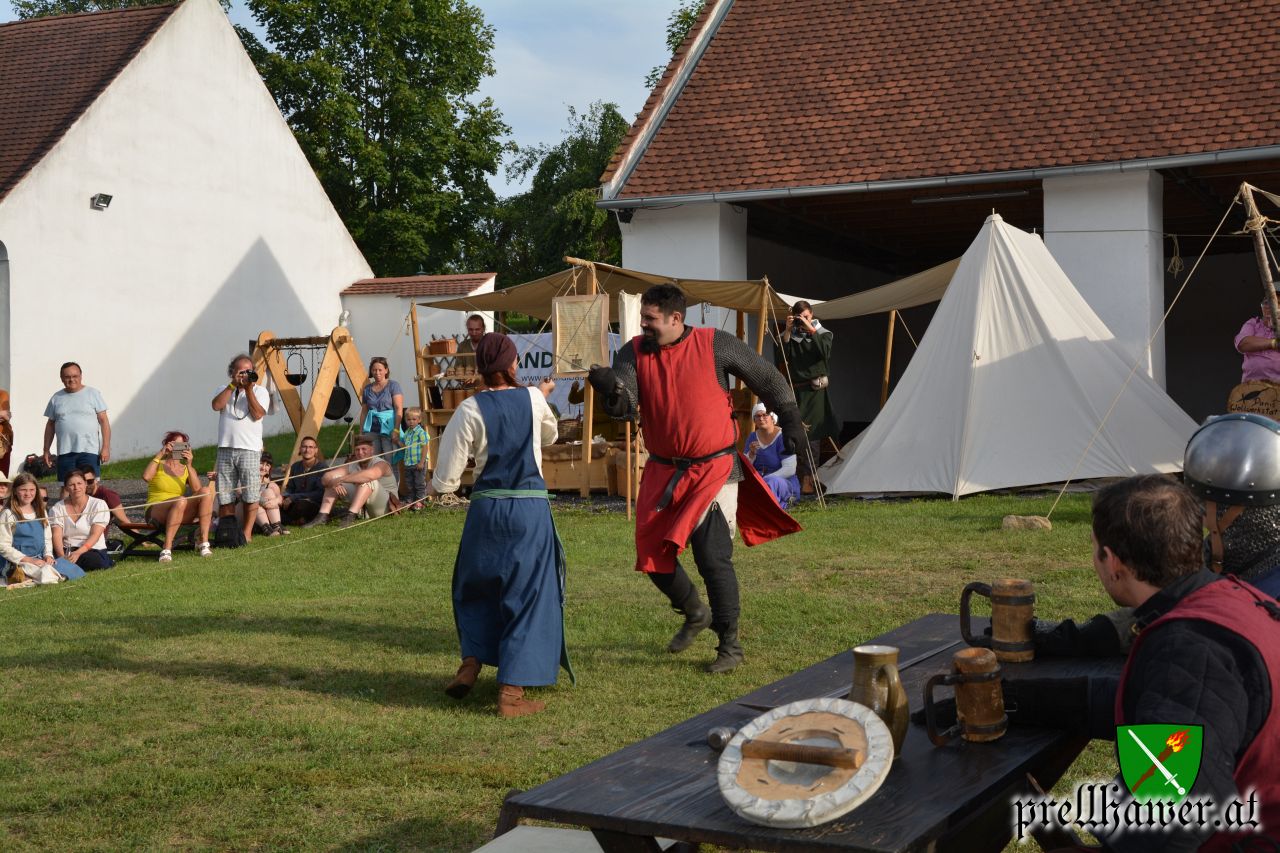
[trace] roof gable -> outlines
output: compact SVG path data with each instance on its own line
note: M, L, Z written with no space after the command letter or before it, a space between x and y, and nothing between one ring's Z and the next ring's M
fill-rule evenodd
M1106 0L1006 0L976 5L964 0L934 0L907 13L902 3L883 0L736 0L713 34L695 69L616 197L635 199L748 190L777 190L1055 168L1252 148L1273 144L1280 135L1280 54L1231 47L1274 43L1280 35L1280 19L1226 0L1184 0L1119 4ZM615 164L638 142L634 132L622 142Z
M429 275L362 279L341 291L341 296L390 294L403 298L413 298L437 296L463 296L471 294L484 285L494 279L496 274L491 272L469 274Z
M94 13L45 17L0 25L0 117L0 197L1 201L56 144L173 13L177 5L139 7Z

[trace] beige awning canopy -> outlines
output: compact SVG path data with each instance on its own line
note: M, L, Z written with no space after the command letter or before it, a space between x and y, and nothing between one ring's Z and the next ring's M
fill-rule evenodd
M684 291L690 305L706 303L722 308L757 314L764 308L776 317L786 316L794 299L773 291L767 280L726 281L683 279L630 270L602 263L584 263L533 281L488 293L420 304L432 308L465 311L514 311L544 320L552 314L552 300L558 296L587 294L592 292L592 266L599 289L613 296L621 292L639 294L654 285L666 283L678 286ZM610 313L612 322L617 320L616 301L611 299Z
M942 298L960 262L956 259L902 279L868 290L814 305L813 314L821 320L843 319L907 308L938 301Z

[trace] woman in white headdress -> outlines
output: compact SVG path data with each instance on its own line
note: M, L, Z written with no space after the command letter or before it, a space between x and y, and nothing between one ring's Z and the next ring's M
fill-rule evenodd
M763 403L757 403L752 412L755 429L749 435L745 449L746 454L769 487L781 507L785 509L790 507L799 496L800 487L797 475L797 459L795 454L785 454L782 432L777 423L777 415L769 412Z

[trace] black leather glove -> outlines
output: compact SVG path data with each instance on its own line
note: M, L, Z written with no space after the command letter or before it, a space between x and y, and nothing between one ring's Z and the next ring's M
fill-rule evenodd
M808 444L808 436L801 418L798 408L789 408L778 412L778 424L782 432L784 444L783 449L785 455L792 455L800 453Z
M593 365L588 372L588 381L596 392L601 398L603 408L608 415L615 418L623 418L627 413L627 404L625 392L622 384L612 367L599 365Z

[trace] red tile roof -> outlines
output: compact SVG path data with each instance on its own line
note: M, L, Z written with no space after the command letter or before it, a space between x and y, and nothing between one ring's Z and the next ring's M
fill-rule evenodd
M483 285L496 277L494 272L482 273L396 277L361 279L341 291L341 295L361 295L392 294L399 297L412 298L434 296L457 296L470 294Z
M1158 4L1117 3L1112 0L993 0L938 0L914 5L891 0L736 0L720 24L686 85L619 193L619 199L927 178L1112 162L1280 144L1280 52L1262 47L1280 42L1280 16L1234 0L1167 0ZM655 92L637 120L637 128L649 117L659 93ZM636 143L635 127L618 153Z
M95 13L54 16L0 25L0 199L4 198L61 138L176 9L176 5L139 7Z

